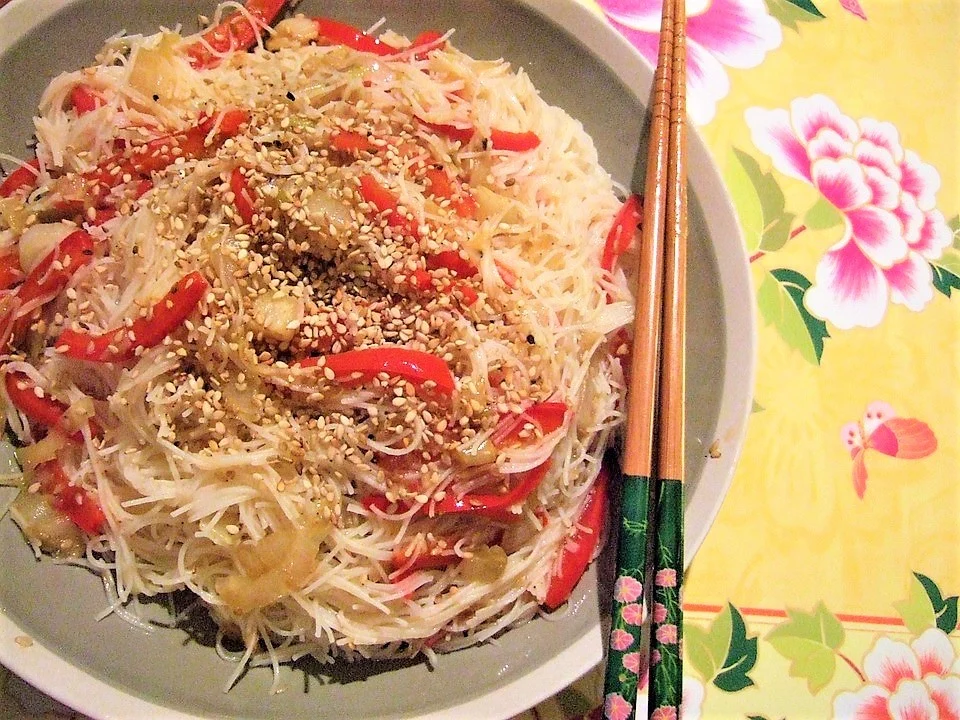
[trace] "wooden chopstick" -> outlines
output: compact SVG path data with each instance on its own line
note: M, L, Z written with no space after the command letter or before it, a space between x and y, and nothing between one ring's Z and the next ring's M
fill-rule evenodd
M655 607L647 666L650 670L648 717L661 707L674 707L678 716L683 683L680 650L682 619L680 596L683 566L684 386L687 204L686 199L686 106L685 13L684 0L664 0L660 38L652 101L632 354L623 460L622 510L612 622L605 679L605 716L622 716L628 704L630 718L635 717L639 666L626 658L643 650L637 602ZM648 543L653 535L654 588L650 592L647 574Z

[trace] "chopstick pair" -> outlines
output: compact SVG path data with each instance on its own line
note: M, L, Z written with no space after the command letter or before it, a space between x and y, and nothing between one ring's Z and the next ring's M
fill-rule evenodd
M684 396L687 203L686 174L686 17L684 0L664 0L657 68L655 73L645 186L633 343L622 466L622 507L612 621L604 690L605 718L635 718L637 690L645 669L649 667L648 718L679 717L682 692L682 611L680 595L683 572ZM644 663L641 629L645 616L644 607L653 609L649 652Z

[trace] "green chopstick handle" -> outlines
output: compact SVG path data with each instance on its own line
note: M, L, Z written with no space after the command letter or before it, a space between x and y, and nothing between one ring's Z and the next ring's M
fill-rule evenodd
M650 512L650 492L651 480L648 476L624 475L622 479L622 502L617 561L617 578L614 588L611 630L608 646L604 694L604 717L634 717L639 678L638 672L645 664L644 649L641 645L641 626L644 619L644 579L647 563L647 536Z
M662 479L660 483L658 505L658 526L654 546L656 572L653 590L653 622L651 642L651 680L649 690L648 716L652 717L660 708L675 708L678 718L682 693L682 658L681 654L682 624L681 590L683 577L683 484L679 480ZM670 713L662 711L656 717L667 717Z

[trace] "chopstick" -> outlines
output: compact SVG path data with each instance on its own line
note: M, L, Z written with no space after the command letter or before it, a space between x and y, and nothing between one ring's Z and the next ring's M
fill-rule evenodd
M682 689L682 662L680 653L682 628L683 521L685 324L687 207L686 188L686 106L685 13L684 0L664 0L658 56L652 100L632 354L622 469L622 507L613 608L604 693L606 715L621 717L629 704L629 717L635 717L636 695L644 665L650 669L648 718L660 708L674 708L679 718ZM643 651L637 602L652 599L653 611L648 663L637 663L635 653ZM648 559L653 559L654 590L649 590ZM648 544L652 534L653 558L648 558Z

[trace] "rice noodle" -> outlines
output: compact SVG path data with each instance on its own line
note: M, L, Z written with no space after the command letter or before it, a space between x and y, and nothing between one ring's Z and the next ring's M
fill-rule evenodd
M632 302L621 273L613 278L598 267L604 240L620 201L580 123L542 101L527 75L503 62L476 61L450 45L448 32L429 51L377 58L336 45L317 44L229 53L218 67L198 70L174 55L176 97L152 99L129 83L139 52L163 47L162 35L112 38L93 66L52 79L35 118L41 187L23 198L40 203L62 177L91 170L120 149L184 131L210 116L209 152L154 171L148 192L134 194L135 177L110 191L118 215L102 226L83 225L98 241L94 260L70 281L69 293L37 299L16 310L20 317L41 309L41 319L4 359L3 372L23 373L46 392L69 403L93 400L102 436L83 425L83 444L68 444L60 459L72 482L95 496L106 518L101 535L89 539L85 562L110 577L109 611L140 621L124 607L133 597L190 589L229 635L243 640L243 653L217 652L240 663L230 687L247 664L272 666L310 653L319 660L428 656L482 642L538 614L556 559L574 525L622 412L623 375L612 337L632 319ZM184 323L161 343L122 363L91 363L62 354L55 340L64 327L97 335L142 317L181 277L201 271L211 288ZM384 346L401 347L441 358L456 380L450 398L385 371L373 377L335 379L322 362L309 370L297 364L305 358ZM546 462L546 477L508 520L434 511L446 494L495 494ZM505 569L496 579L466 580L458 562L480 547L502 543L506 534L527 539L509 547ZM560 428L542 433L510 418L542 402L563 402L568 410ZM542 144L526 152L489 148L482 139L495 130L536 133ZM306 308L273 335L253 306L281 311L285 296ZM374 177L400 204L392 215L361 197L363 177ZM80 83L95 89L104 102L82 116L70 108L70 91ZM453 249L475 266L475 276L430 266L428 258ZM454 201L481 191L497 208L489 214L460 215ZM232 184L240 167L256 211L251 223L243 221ZM43 434L6 401L5 417L23 443ZM421 555L448 538L453 560L444 567L417 568ZM227 109L244 108L250 119L233 138L217 141ZM493 458L476 468L458 464L455 454L498 442ZM450 200L439 196L425 173L442 167L458 189ZM373 147L353 152L332 146L334 136L360 132ZM456 143L424 122L477 129L471 142ZM246 612L225 600L227 586L264 597ZM317 546L298 550L310 526L327 528ZM428 274L430 287L412 284L418 272ZM383 37L406 48L407 40L388 31ZM308 203L320 191L326 204Z

